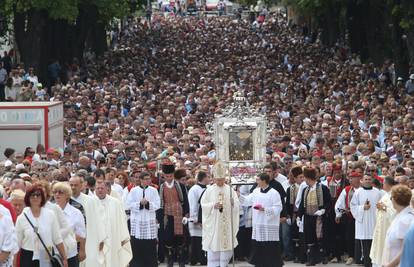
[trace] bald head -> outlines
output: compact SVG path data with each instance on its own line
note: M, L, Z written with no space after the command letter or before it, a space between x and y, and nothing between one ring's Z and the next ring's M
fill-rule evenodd
M78 198L83 189L84 184L84 180L82 177L78 176L73 176L75 177L71 177L69 181L70 187L71 185L72 193L73 197Z

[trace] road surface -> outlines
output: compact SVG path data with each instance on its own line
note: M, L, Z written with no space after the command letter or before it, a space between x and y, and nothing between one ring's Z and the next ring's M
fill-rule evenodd
M320 264L316 265L318 266L325 267L346 267L348 266L343 263L331 263L326 265ZM304 264L297 264L290 262L285 262L285 263L284 267L303 267L306 265ZM251 265L245 262L236 262L235 266L238 267L253 267L253 265ZM164 264L161 264L160 267L164 267L166 266L165 262ZM175 263L174 266L177 267L178 267L178 263ZM187 264L186 267L190 267L192 265ZM228 267L232 267L232 264L229 264ZM359 266L354 264L350 266ZM199 266L201 265L197 265L195 266Z

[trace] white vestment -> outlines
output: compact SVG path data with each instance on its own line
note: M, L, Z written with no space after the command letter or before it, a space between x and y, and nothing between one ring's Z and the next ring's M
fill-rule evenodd
M82 262L80 264L81 267L99 267L103 265L98 262L98 258L103 256L103 251L99 251L99 243L104 242L107 237L104 227L104 222L102 216L104 209L103 207L97 198L89 196L85 194L81 193L79 197L73 199L82 205L83 207L86 219L86 242L85 247L86 259Z
M190 210L190 214L189 231L191 236L195 236L200 237L202 236L202 228L200 223L198 223L198 218L199 206L200 206L199 202L201 194L204 192L205 188L202 188L199 184L195 184L197 185L192 186L189 191L188 194L188 198Z
M238 245L236 236L239 228L239 201L236 193L228 184L220 187L215 184L207 188L201 199L202 213L202 223L203 227L202 232L202 246L203 250L208 252L208 266L213 266L213 262L219 262L221 266L227 266L229 258L228 254L232 252L233 248ZM222 212L214 208L215 204L221 202L222 202L223 206ZM233 190L231 194L229 190ZM233 202L233 206L232 208L231 202Z
M107 238L105 241L104 255L105 255L104 259L99 258L104 267L110 267L114 266L121 267L127 267L132 258L132 252L130 242L130 236L128 231L127 220L123 205L118 199L117 199L108 195L103 199L99 200L104 208L104 212L101 216L104 220L105 231Z
M131 227L131 236L133 236L137 239L142 239L147 240L156 239L158 235L158 231L156 217L156 212L160 207L160 198L157 189L152 187L148 187L144 189L140 186L137 186L132 189L128 195L126 202L126 208L131 211L130 219ZM140 202L144 197L149 203L148 209L144 208L141 208Z
M373 236L376 219L376 204L380 201L381 197L381 193L378 189L374 188L370 189L366 189L360 186L355 192L353 196L350 204L351 212L355 220L355 239L362 240L372 240ZM369 210L364 210L364 205L368 199L370 206Z
M390 193L385 193L383 197L379 200L386 206L386 211L377 209L377 216L376 221L370 253L370 257L372 261L372 263L377 265L382 266L382 262L384 245L385 240L387 231L395 215L395 210L393 207L392 201L390 199Z
M257 209L253 209L252 216L252 239L260 242L263 241L279 241L279 234L280 214L282 210L282 204L280 196L278 192L274 188L269 188L263 191L262 189L256 187L251 194L246 197L241 195L240 198L241 205L246 206L253 206L260 205L264 208L264 212Z

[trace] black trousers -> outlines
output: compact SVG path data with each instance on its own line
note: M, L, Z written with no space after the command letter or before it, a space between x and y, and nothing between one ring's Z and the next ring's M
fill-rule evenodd
M202 250L202 237L194 236L191 237L190 256L190 263L191 265L195 265L198 263L200 263L202 265L206 265L207 263L207 261L206 252Z
M370 256L370 252L372 241L373 240L361 240L362 251L363 257L363 261L364 267L372 267L372 264Z
M4 84L0 84L0 102L4 102L5 100L5 86Z
M355 220L351 217L349 215L345 215L344 214L345 218L343 218L344 225L345 241L345 252L350 256L348 257L353 257L355 260Z
M185 252L185 245L184 232L183 235L176 235L174 232L174 217L172 216L167 216L166 224L165 226L163 236L164 234L165 255L169 261L173 261L184 262L186 257Z
M361 240L355 240L354 243L354 258L355 264L362 264L362 253Z
M38 264L40 264L38 260L32 260L33 256L33 251L29 251L27 250L21 249L20 258L20 267L37 267L41 266ZM78 255L68 259L68 266L71 267L79 267L79 262Z
M130 263L129 267L158 267L157 254L157 239L136 239L135 237L131 237L131 241L133 258Z
M37 260L33 260L33 251L32 251L21 249L20 258L20 267L39 267L40 265L39 261Z
M71 267L79 267L79 260L78 255L77 255L73 257L68 259L68 266Z

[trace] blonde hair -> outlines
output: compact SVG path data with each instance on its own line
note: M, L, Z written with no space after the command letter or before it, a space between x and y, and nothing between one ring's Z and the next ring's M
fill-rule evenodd
M20 200L24 200L25 195L25 191L24 193L23 191L19 189L16 189L12 191L10 195L10 200L18 199Z
M59 190L63 192L70 198L72 195L72 191L70 185L66 182L58 182L53 185L53 190L51 191Z

